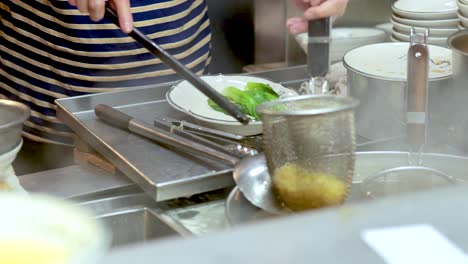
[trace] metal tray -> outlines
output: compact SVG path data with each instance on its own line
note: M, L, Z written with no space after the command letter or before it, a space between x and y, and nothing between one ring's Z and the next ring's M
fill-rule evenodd
M57 117L73 130L78 136L111 162L122 172L137 184L148 194L157 201L167 200L191 195L227 187L234 185L231 173L233 168L219 162L181 152L161 146L152 141L108 125L97 119L94 113L94 107L98 104L107 104L148 123L153 124L154 119L163 116L192 121L188 115L178 112L169 106L165 99L165 94L174 83L169 83L138 89L88 95L57 100ZM267 78L277 82L283 82L286 86L298 85L308 77L304 66L299 66L253 74L257 76Z

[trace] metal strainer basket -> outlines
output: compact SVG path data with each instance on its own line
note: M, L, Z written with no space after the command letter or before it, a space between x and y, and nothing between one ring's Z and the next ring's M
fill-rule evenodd
M262 104L256 109L262 116L265 151L269 171L272 181L275 194L285 207L294 211L299 211L340 204L344 202L351 186L354 172L355 152L354 108L358 105L358 101L352 98L329 95L312 95L310 96L301 96L277 100Z

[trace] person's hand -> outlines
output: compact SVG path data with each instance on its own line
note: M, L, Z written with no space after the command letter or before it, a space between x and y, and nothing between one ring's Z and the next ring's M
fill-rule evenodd
M345 13L348 2L348 0L292 0L298 8L304 11L303 16L301 17L294 17L287 20L287 26L291 34L297 34L302 33L307 31L308 25L308 21L311 20L329 17L335 18L341 16Z
M77 7L80 12L89 14L90 18L94 21L100 21L104 16L106 1L104 0L67 0L70 4ZM133 28L133 19L130 8L130 0L109 0L109 3L114 10L116 11L119 18L119 22L121 30L125 33L131 32Z

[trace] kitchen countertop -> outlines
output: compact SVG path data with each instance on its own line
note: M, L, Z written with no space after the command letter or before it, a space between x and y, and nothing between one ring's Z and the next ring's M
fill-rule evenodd
M346 262L368 264L387 263L365 244L361 238L363 230L379 228L420 224L430 224L464 251L468 250L468 236L465 231L468 220L468 205L465 201L468 197L468 186L441 189L389 198L360 204L349 205L338 208L328 209L256 224L188 240L174 239L155 241L144 245L127 247L113 251L100 262L108 264L129 263L173 263L213 264L224 263L268 263L273 264L296 263L326 263L330 264ZM403 254L411 255L412 249L408 248Z

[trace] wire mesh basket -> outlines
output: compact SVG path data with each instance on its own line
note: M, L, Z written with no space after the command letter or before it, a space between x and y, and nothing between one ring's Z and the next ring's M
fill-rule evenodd
M345 200L351 186L354 171L355 155L355 140L354 109L358 105L358 101L352 98L329 95L314 95L310 96L301 96L272 101L261 105L256 109L262 116L264 140L264 147L268 168L272 178L273 190L276 196L286 208L295 211L299 211L341 204Z

